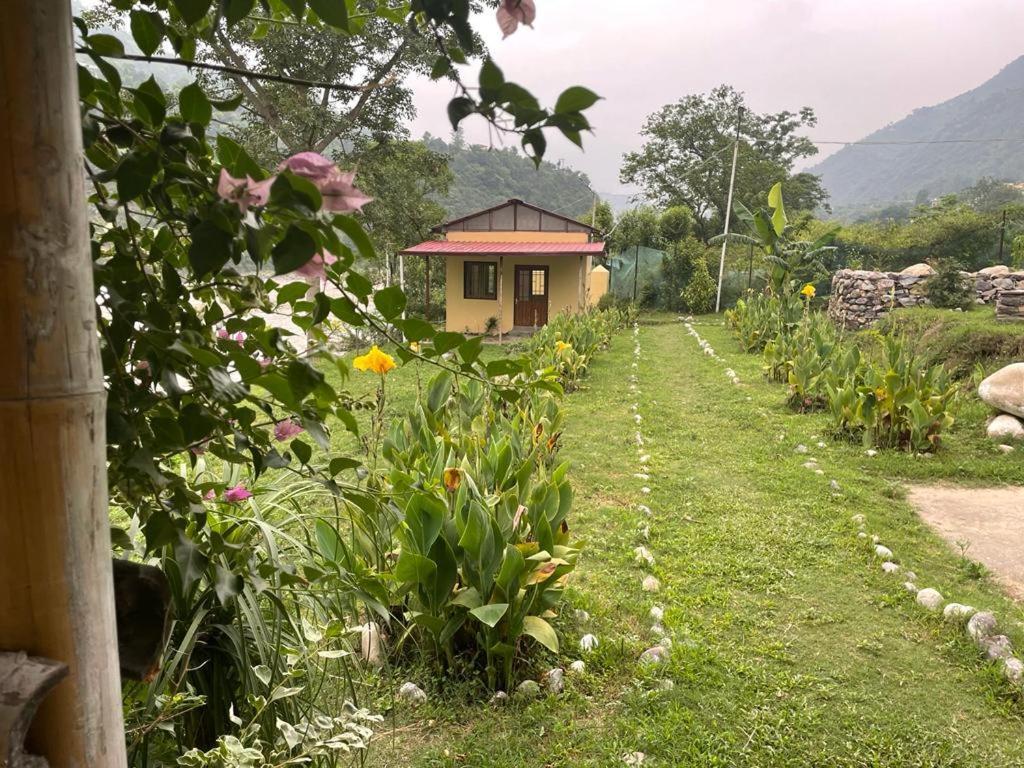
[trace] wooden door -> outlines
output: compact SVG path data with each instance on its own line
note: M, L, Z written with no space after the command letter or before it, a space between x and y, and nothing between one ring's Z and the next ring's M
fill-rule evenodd
M514 326L541 326L547 323L548 317L549 273L548 266L532 266L516 265L515 270L514 315Z

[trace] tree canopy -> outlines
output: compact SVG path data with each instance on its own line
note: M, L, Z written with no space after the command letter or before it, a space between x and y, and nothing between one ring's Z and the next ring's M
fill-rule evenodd
M738 134L740 143L735 200L754 207L775 182L786 181L788 199L793 209L814 209L826 201L827 195L817 178L808 174L792 174L795 161L816 154L816 146L800 132L816 124L815 112L807 106L797 112L757 113L747 107L743 93L723 84L707 94L689 95L649 116L641 132L645 139L642 149L625 154L620 176L623 183L635 184L642 188L646 197L662 207L685 205L693 212L698 233L705 241L718 230L726 204L731 162L731 149Z

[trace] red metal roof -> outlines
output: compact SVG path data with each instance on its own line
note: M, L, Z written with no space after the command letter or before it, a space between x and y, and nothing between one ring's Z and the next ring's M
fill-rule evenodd
M599 254L605 251L605 242L564 243L560 242L489 242L433 240L423 242L402 251L403 254L416 255L432 254L443 255L481 254L494 255L530 255L543 254L554 255Z

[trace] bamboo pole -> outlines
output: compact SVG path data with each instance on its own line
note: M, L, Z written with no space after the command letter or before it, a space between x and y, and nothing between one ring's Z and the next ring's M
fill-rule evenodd
M0 590L0 650L24 651L65 663L71 673L44 702L29 732L29 750L48 758L50 768L121 768L126 766L109 539L105 461L105 399L98 345L84 186L77 83L72 47L71 12L68 0L3 0L0 4L0 360Z

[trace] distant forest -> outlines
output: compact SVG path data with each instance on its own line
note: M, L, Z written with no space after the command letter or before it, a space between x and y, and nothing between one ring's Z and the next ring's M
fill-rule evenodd
M464 143L458 133L450 143L428 134L423 139L428 148L449 158L449 166L455 178L446 197L437 200L447 210L449 218L455 218L502 202L510 198L517 198L574 218L585 217L591 212L595 194L586 175L560 163L542 162L538 170L530 160L513 147L495 148Z

